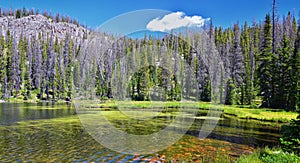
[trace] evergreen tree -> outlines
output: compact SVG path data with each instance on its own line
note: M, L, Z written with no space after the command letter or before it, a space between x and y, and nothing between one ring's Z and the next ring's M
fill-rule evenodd
M26 54L27 58L27 61L25 61L24 75L24 79L23 81L24 85L24 89L25 91L23 95L24 95L24 100L30 99L31 98L32 84L32 63L33 57L31 44L29 43L32 41L28 41L28 46Z
M6 62L6 52L7 48L6 47L6 43L4 38L5 37L1 35L0 42L0 98L3 98L5 92L4 87L6 80L5 82L6 76L6 66L5 68Z
M236 94L235 89L236 91L236 88L234 84L234 83L231 78L229 78L226 83L226 89L225 96L226 94L225 103L226 105L230 105L234 104L236 100L235 98Z
M273 98L272 96L273 105L272 103L273 108L279 108L290 109L289 98L289 92L291 85L291 72L290 74L291 69L290 58L292 54L292 49L290 46L290 38L289 40L285 34L284 34L281 48L279 49L278 56L276 61L276 65L274 73L277 74L273 76L274 85L274 91L275 93Z
M64 58L62 46L62 43L59 44L57 40L55 44L56 50L56 51L58 54L56 58L56 63L55 70L56 68L55 83L57 92L55 93L58 99L62 99L64 96L65 84L64 77L65 73L64 64Z
M54 46L52 34L49 39L49 42L47 50L47 56L45 68L46 80L46 89L45 91L46 95L46 99L47 99L51 98L49 96L50 92L51 92L52 96L53 99L54 97L54 91L55 87L54 83L55 71L55 58ZM50 91L50 90L51 89L53 90Z
M265 23L263 29L263 38L261 51L258 58L257 59L258 65L259 63L257 73L259 82L260 90L260 94L262 97L262 103L261 107L271 107L272 90L272 59L273 55L272 50L272 30L271 19L269 14L267 14L265 21Z
M16 39L13 39L12 51L11 62L11 85L12 83L11 91L13 96L17 97L19 92L20 88L21 81L20 76L21 73L20 66L21 61L20 52L17 48L17 43Z
M20 76L21 84L22 93L23 95L25 91L26 92L24 84L25 84L24 79L25 81L25 74L27 73L26 70L25 64L28 60L26 55L27 45L27 41L26 36L23 40L22 35L19 40L18 46L18 50L20 55L20 72L21 72Z
M222 44L221 55L224 67L225 77L224 75L222 83L225 82L225 104L227 105L231 105L233 102L234 104L233 97L233 91L234 87L232 79L232 65L231 61L232 56L231 51L232 43L232 39L230 35L229 37L229 31L225 31L222 35Z
M16 14L15 14L17 19L22 17L21 12L22 11L18 9L17 11L16 9Z
M289 91L290 93L290 100L291 110L295 110L299 111L300 107L300 25L299 23L294 49L295 49L293 54L291 58L291 78L292 78L291 82L291 86Z
M246 104L250 104L252 103L253 93L253 81L254 79L252 78L253 74L252 75L253 71L252 69L254 57L253 52L251 52L251 43L250 30L248 26L247 22L245 22L244 27L241 38L241 45L243 53L245 65L245 70L244 87L242 91L244 96L243 101Z
M99 43L96 49L91 49L83 43L83 39L89 39L85 32L85 38L75 38L70 34L66 34L64 39L56 38L54 33L44 31L40 33L36 33L37 37L23 33L19 37L12 33L16 32L0 28L0 98L7 98L11 96L17 97L21 92L26 100L36 95L41 99L72 99L72 88L76 87L87 86L87 81L96 80L96 94L104 98L112 98L114 85L119 79L126 84L130 82L129 92L126 96L130 96L136 100L151 100L155 87L161 87L165 93L160 97L171 100L189 99L188 95L194 95L202 101L208 101L218 99L223 102L224 97L226 104L252 104L254 98L256 103L262 98L262 107L283 108L287 110L295 110L299 109L300 90L299 85L300 25L297 26L295 17L290 13L285 17L281 19L275 13L276 0L274 1L273 16L267 15L264 23L255 23L249 28L247 21L241 29L237 23L231 28L214 27L211 21L208 28L201 31L192 31L187 30L185 34L180 33L178 38L172 34L161 39L146 36L142 39L123 38L116 41L116 37L105 34L99 34ZM225 72L221 77L221 82L226 86L218 92L220 97L211 97L211 90L214 90L216 75L209 65L218 65L213 57L220 54ZM28 12L25 7L23 10L0 11L0 16L14 16L14 18L20 18L34 13L34 9ZM139 68L130 81L124 81L123 75L129 76L130 72L123 66L127 64L133 70ZM89 63L92 70L97 75L81 80L80 77L88 76L84 70ZM78 24L78 22L68 17L61 18L58 14L54 19L58 22L63 21ZM186 81L191 75L195 75L196 81ZM196 82L198 90L189 88ZM186 69L186 63L194 70ZM92 54L96 52L98 56L94 59ZM168 67L170 72L163 68L171 65L174 67ZM44 16L51 17L48 13L44 12ZM156 67L149 63L157 63ZM125 58L130 54L130 60Z
M42 70L41 72L42 66L42 54L40 41L37 37L34 45L33 62L32 69L33 75L32 73L33 83L33 87L34 89L38 89L40 88L41 76Z
M69 51L64 55L68 54L65 62L67 66L66 67L66 84L67 88L66 93L66 101L70 101L72 99L73 81L73 59L75 51L75 46L73 42L73 41L68 38L67 38L65 43L68 48L65 48ZM69 37L68 35L67 37Z
M13 45L13 39L11 35L9 30L8 29L6 36L6 43L7 47L6 54L6 72L6 79L4 83L5 88L4 89L4 97L6 98L12 95L12 76L11 72L12 68L12 61Z
M237 94L240 94L240 97L236 96L234 97L235 101L239 104L244 104L244 100L245 96L244 88L245 84L244 85L245 77L245 66L244 57L242 51L242 49L240 43L240 29L237 23L235 26L234 24L234 42L233 51L232 70L232 77L235 87Z

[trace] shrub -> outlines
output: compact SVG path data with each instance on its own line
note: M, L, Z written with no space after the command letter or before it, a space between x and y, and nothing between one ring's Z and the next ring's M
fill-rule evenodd
M234 162L238 163L291 163L300 162L300 157L292 153L285 152L280 149L272 149L267 148L263 149L258 149L254 151L255 152L249 155L243 155Z
M298 162L300 161L300 157L292 153L290 153L284 152L280 150L278 151L274 151L267 149L266 149L261 153L260 157L261 161L267 163L291 163Z
M282 131L282 136L280 139L280 143L283 150L288 152L292 152L297 154L300 155L300 115L299 115L296 120L292 120L290 124L282 126L281 133Z

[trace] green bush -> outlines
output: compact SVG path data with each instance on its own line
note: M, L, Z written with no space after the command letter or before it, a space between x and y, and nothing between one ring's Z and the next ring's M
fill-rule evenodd
M282 136L280 139L280 143L283 150L288 152L292 152L296 154L300 155L300 120L300 116L298 116L296 120L292 120L290 124L282 126L281 133L282 131Z
M282 151L282 149L272 149L267 148L263 149L259 149L255 150L255 152L249 155L243 155L234 162L238 163L295 163L300 162L300 157L292 153L290 153Z
M293 163L300 162L300 157L292 153L290 153L284 152L280 150L278 151L274 151L266 149L266 150L263 151L260 156L261 161L267 163Z

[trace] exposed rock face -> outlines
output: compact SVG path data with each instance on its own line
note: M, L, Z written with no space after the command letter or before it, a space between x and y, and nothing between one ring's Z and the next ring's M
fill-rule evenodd
M72 37L76 39L78 38L79 39L84 37L88 31L88 30L80 26L75 25L70 23L61 22L57 23L48 18L45 17L41 15L29 15L31 16L24 17L17 19L12 16L0 17L0 30L1 34L2 34L8 30L17 38L18 38L22 35L28 37L26 38L32 37L36 37L37 34L42 32L44 34L52 34L60 40L65 38L66 34L68 34Z

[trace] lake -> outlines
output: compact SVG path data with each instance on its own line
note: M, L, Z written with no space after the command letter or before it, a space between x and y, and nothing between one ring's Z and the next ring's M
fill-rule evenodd
M152 154L127 154L116 152L105 147L95 140L89 132L83 126L73 106L63 103L58 104L46 103L26 103L22 104L2 103L0 106L0 162L131 162L176 161L180 162L184 160L190 162L214 162L223 157L227 157L232 160L242 154L251 153L255 148L268 146L270 147L278 145L278 140L280 136L280 127L276 123L272 124L249 120L241 120L228 116L222 114L218 124L206 139L199 139L197 136L205 118L200 118L207 114L207 110L200 108L193 124L182 138L177 141L173 145ZM169 117L165 116L160 116L150 119L152 124L142 123L141 125L140 120L123 119L118 113L118 109L114 108L101 108L101 111L111 116L110 122L121 130L138 135L144 135L154 133L164 128L174 120L174 115ZM93 116L88 114L86 116Z

